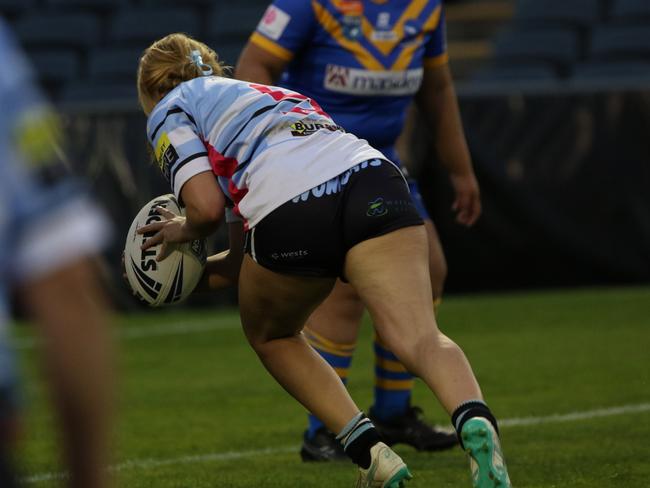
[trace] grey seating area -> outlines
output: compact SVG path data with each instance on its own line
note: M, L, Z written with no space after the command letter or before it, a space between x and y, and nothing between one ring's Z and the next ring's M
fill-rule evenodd
M556 81L610 80L614 82L619 79L630 80L650 81L650 73L647 68L650 63L650 0L517 0L513 20L493 41L493 55L491 64L474 76L475 83L498 83L504 81L522 81L547 79L549 72Z
M137 99L135 85L137 64L142 51L154 40L172 32L184 32L205 41L219 53L222 61L228 65L234 65L247 39L261 18L268 4L268 0L249 0L245 2L233 3L222 0L84 0L0 0L0 15L8 20L31 60L45 90L55 102L71 103L108 102L112 100L135 104Z

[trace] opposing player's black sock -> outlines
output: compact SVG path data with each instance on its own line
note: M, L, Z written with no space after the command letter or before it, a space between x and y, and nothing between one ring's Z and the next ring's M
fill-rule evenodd
M452 415L452 423L456 431L460 443L464 448L461 434L463 426L469 419L477 417L484 417L491 423L497 433L499 432L496 419L486 404L481 400L471 400L463 403L456 408Z
M371 460L370 449L381 440L376 429L370 420L361 412L348 423L336 437L342 444L346 453L352 460L356 464L365 469L369 468L371 464Z

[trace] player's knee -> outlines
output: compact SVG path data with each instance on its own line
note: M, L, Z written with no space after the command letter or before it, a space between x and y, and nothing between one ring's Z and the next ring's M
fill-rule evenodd
M392 338L390 346L391 350L411 373L417 376L421 376L422 371L420 371L422 365L426 363L423 359L430 355L437 355L449 350L455 350L459 348L453 341L439 331L435 330L417 334L413 334Z

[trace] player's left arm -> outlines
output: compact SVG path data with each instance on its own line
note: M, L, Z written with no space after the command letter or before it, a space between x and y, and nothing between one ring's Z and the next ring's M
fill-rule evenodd
M473 169L470 155L462 124L458 103L447 56L444 12L441 11L436 28L425 48L424 71L422 84L416 96L416 104L431 128L433 140L440 160L449 173L455 192L455 197L452 208L460 225L472 226L481 214L480 190Z

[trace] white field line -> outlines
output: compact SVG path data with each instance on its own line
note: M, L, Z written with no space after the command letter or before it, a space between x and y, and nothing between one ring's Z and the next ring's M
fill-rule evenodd
M298 446L285 446L283 447L273 447L255 450L222 452L199 455L189 455L163 459L141 459L129 460L110 467L108 471L115 472L134 469L143 470L165 466L204 463L208 462L240 459L271 455L284 454L298 451ZM527 417L504 419L499 422L499 427L507 427L526 426L551 423L573 422L597 418L624 415L634 413L650 412L650 403L641 403L609 408L605 408L565 414L558 414L546 416ZM24 477L21 481L26 484L64 479L67 475L62 472L50 472Z
M516 418L504 419L498 422L499 427L527 426L550 423L557 423L572 422L597 418L624 415L634 413L650 412L650 403L642 403L640 404L634 404L617 407L605 408L579 412L575 412L564 414L558 414L546 416Z
M218 330L235 329L240 326L238 320L226 320L223 319L212 322L203 320L199 322L189 322L160 326L153 325L116 328L117 332L117 337L121 340L126 340L157 337L209 332ZM37 338L33 337L24 337L12 339L13 348L19 350L27 350L35 348L39 342Z

